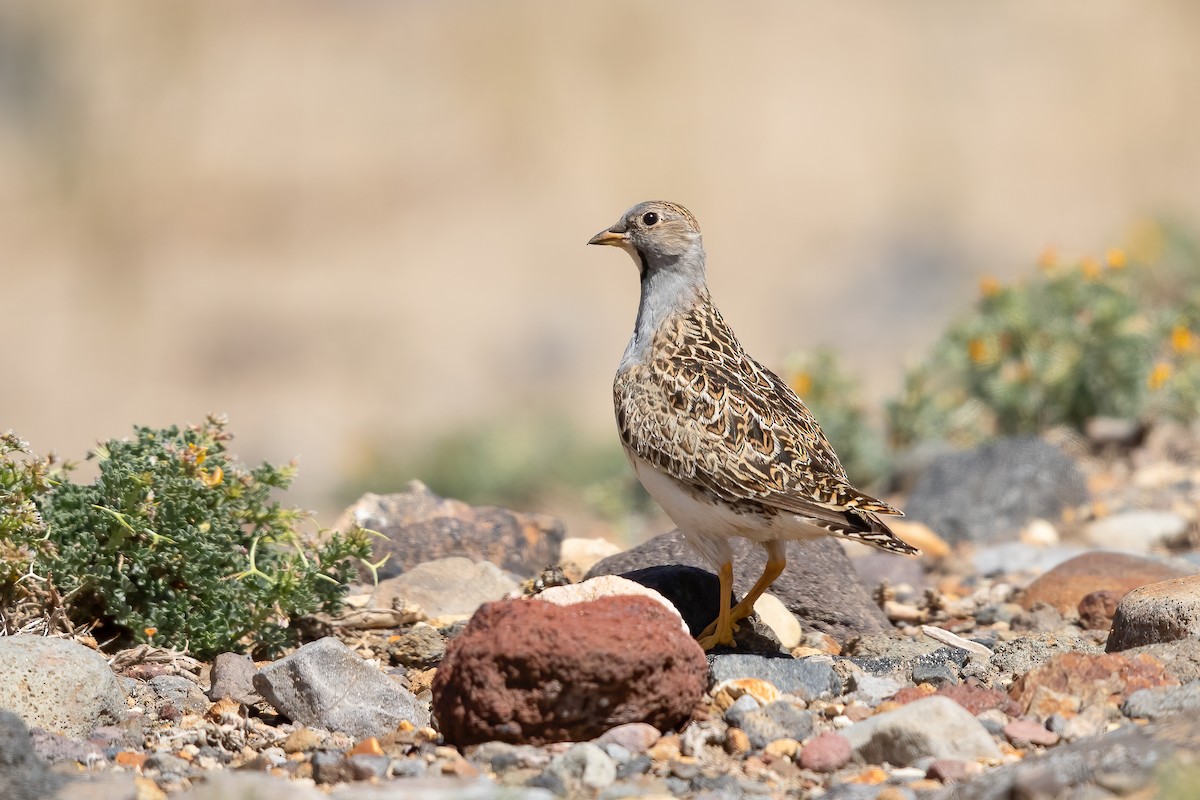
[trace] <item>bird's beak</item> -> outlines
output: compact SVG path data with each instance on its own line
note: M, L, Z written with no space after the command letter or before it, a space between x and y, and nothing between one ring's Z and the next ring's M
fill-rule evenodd
M623 230L618 230L618 226L614 226L600 232L594 236L588 241L587 245L604 245L621 246L625 244L627 240L627 233Z

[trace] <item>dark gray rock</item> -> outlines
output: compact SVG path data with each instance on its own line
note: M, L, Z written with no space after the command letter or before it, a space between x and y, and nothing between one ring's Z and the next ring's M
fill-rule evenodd
M1189 757L1200 748L1200 719L1189 716L1143 727L1129 726L1095 737L1057 747L1042 754L994 770L928 796L935 800L1008 800L1012 798L1125 795L1139 792L1139 796L1165 796L1152 788L1157 778L1164 785L1172 780L1172 755L1179 752ZM1190 782L1174 784L1178 787L1191 786ZM1181 761L1173 767L1178 770L1182 765ZM1103 790L1087 794L1089 789Z
M753 654L723 653L708 655L710 677L713 684L737 678L757 678L774 684L782 693L795 695L807 701L824 696L837 696L843 693L843 683L829 659L818 657L798 659L787 657L769 657Z
M50 771L47 766L34 752L29 732L24 722L14 713L0 710L0 796L8 800L40 800L51 796L66 783L66 778Z
M1158 721L1175 714L1183 712L1193 712L1200 708L1200 682L1194 682L1180 686L1162 687L1142 689L1134 692L1127 697L1121 707L1122 713L1131 718L1143 718L1152 721Z
M378 569L379 579L390 578L425 562L450 557L464 557L474 561L488 561L518 575L530 578L548 565L557 563L564 533L561 522L545 515L520 513L493 506L474 507L457 500L439 497L421 482L413 480L400 493L385 495L366 494L345 512L334 527L343 531L355 525L381 533L383 538L373 537L374 561L390 556Z
M96 726L120 722L127 710L126 694L105 659L98 653L72 640L23 634L0 637L0 707L14 712L29 725L73 737L86 737Z
M788 738L800 741L809 737L813 730L813 714L785 700L771 703L761 708L755 707L751 709L735 705L726 712L725 718L730 724L742 729L746 734L751 744L756 748L762 748L772 741L779 739Z
M430 724L430 710L411 693L369 665L336 638L328 637L305 645L290 655L262 668L254 677L254 688L286 717L307 726L345 732L357 738L383 735L396 729L400 722L405 720L419 727Z
M426 669L437 665L445 654L446 640L438 630L426 624L418 624L401 636L398 641L389 647L389 653L394 663L411 668Z
M1014 536L1033 518L1058 519L1065 508L1087 502L1088 494L1084 476L1072 459L1055 446L1030 436L998 439L971 450L936 457L923 472L905 506L905 512L911 519L925 523L936 533L951 542L990 542Z
M872 600L869 592L854 570L852 563L836 540L828 538L807 542L788 542L787 547L788 566L770 590L797 618L804 628L825 632L839 639L891 629L890 623ZM686 578L688 586L673 593L669 586L657 585L650 586L668 597L689 624L703 620L702 628L714 619L718 609L713 566L686 544L678 530L652 538L642 545L605 559L592 567L587 576L614 574L638 580L628 573L666 565L698 568L713 575L707 585L696 578ZM734 554L734 593L743 596L762 573L766 559L763 549L741 538L733 538L731 542Z
M207 696L213 702L226 697L249 706L259 702L263 699L253 687L253 678L258 670L249 656L243 654L230 652L217 655L210 671L211 685Z
M148 683L159 700L164 703L169 703L181 711L189 713L201 713L208 709L209 702L200 687L193 681L181 676L173 675L161 675L150 679Z

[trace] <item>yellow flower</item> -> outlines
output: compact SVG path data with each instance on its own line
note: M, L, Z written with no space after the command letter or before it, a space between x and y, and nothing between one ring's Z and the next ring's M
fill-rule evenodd
M223 469L219 466L210 471L201 470L200 477L205 484L211 488L218 486L223 480Z
M1127 256L1124 250L1115 247L1107 250L1105 257L1105 261L1109 267L1116 270L1123 269L1127 264Z
M976 364L981 364L990 360L990 349L985 341L979 338L972 338L968 344L968 355L971 361Z
M1101 268L1098 262L1093 258L1089 256L1083 258L1080 263L1080 269L1087 280L1095 280L1100 277L1101 272Z
M803 396L809 393L812 387L812 382L811 375L806 371L800 371L793 376L791 383L791 388L799 395Z
M1037 266L1044 271L1049 271L1055 268L1059 263L1059 258L1056 250L1052 245L1047 245L1039 256L1037 262Z
M980 279L980 292L983 297L991 297L999 293L1002 289L1002 284L996 279L989 276L985 276Z
M1171 364L1160 361L1155 364L1147 380L1148 385L1151 390L1160 390L1172 374Z
M1172 349L1180 353L1190 351L1194 345L1193 337L1188 328L1182 325L1176 325L1172 331L1170 340Z

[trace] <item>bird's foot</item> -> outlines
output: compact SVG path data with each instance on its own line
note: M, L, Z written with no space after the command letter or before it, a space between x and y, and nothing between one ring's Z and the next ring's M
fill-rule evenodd
M704 650L709 650L719 646L735 646L734 634L738 628L737 624L729 619L723 629L718 628L719 619L715 621L705 628L697 638L697 641Z

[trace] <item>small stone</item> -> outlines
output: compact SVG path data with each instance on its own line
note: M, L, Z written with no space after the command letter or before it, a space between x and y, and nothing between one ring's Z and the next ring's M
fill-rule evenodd
M328 637L302 646L288 656L262 668L254 677L255 688L277 709L291 719L304 725L344 732L357 738L383 735L396 729L400 722L406 720L415 725L429 724L429 711L412 694L369 665L336 638Z
M1000 753L991 737L974 716L949 698L933 696L907 704L895 710L879 714L843 730L841 734L851 742L856 760L867 763L890 763L904 766L926 756L972 760L979 758L1000 758Z
M713 688L714 702L720 710L725 711L739 698L745 695L750 695L761 705L765 705L780 699L781 695L779 689L769 682L755 678L738 678L724 681Z
M762 748L775 739L788 738L803 740L811 734L813 727L813 713L801 709L787 701L780 701L741 714L732 707L725 717L730 723L745 731L752 745L757 748Z
M871 707L876 706L905 687L907 683L893 676L885 675L877 675L857 669L851 676L849 683L855 697L862 702Z
M685 633L689 630L680 613L670 601L659 592L629 579L614 575L603 575L578 583L551 587L534 596L538 599L560 606L568 606L591 601L604 597L623 596L643 596L661 604L667 610L678 618Z
M620 546L602 538L591 538L569 537L562 540L559 559L574 581L579 581L597 563L607 557L618 554L623 550Z
M680 740L677 735L667 735L660 738L654 745L650 747L647 753L655 762L665 762L678 757L681 753Z
M790 758L795 755L801 744L794 739L788 738L778 739L768 743L763 749L764 754L776 758Z
M423 669L434 667L441 661L446 649L446 640L436 629L426 623L418 623L405 633L401 635L397 641L389 645L388 649L392 662L405 667Z
M1075 716L1065 719L1058 733L1065 741L1072 742L1082 739L1088 739L1105 732L1107 725L1106 705L1090 705Z
M1122 704L1121 711L1128 717L1156 721L1181 712L1194 712L1200 708L1200 682L1193 682L1181 686L1141 689L1130 694Z
M253 676L258 671L250 657L240 653L226 652L216 656L210 672L211 685L207 697L215 702L227 697L248 707L264 700L253 687Z
M1021 595L1020 604L1027 610L1033 609L1038 603L1046 603L1064 615L1077 612L1084 597L1096 591L1106 590L1122 596L1137 587L1185 575L1185 571L1157 560L1123 553L1089 551L1061 563L1046 572L1028 586Z
M285 753L294 753L307 752L317 748L329 737L326 732L306 727L300 727L287 736L281 746Z
M403 601L417 605L431 618L470 615L484 603L500 599L518 589L518 584L497 565L489 561L475 561L462 557L449 557L425 562L412 567L400 575L380 581L376 590L374 604L388 609L395 602Z
M938 687L954 685L959 684L959 678L948 664L942 663L919 662L914 664L912 671L912 682L919 684L926 683Z
M1084 527L1084 536L1095 547L1143 553L1150 552L1155 546L1164 542L1170 543L1186 533L1189 523L1184 517L1171 511L1151 510L1132 510L1121 512L1092 521Z
M1200 637L1200 575L1192 575L1147 585L1129 592L1120 602L1114 616L1107 646L1108 652L1116 652L1143 645Z
M1068 652L1054 656L1049 661L1017 679L1010 688L1009 695L1017 702L1021 713L1033 713L1041 718L1064 711L1061 707L1048 707L1043 698L1039 706L1039 698L1055 697L1044 693L1049 691L1068 696L1071 703L1079 703L1074 707L1107 702L1112 696L1122 697L1139 689L1178 683L1157 659L1143 653L1131 657L1118 653L1096 654Z
M957 759L935 759L930 763L926 773L929 778L945 783L951 783L964 780L979 771L976 764Z
M1107 630L1111 628L1112 620L1120 601L1124 594L1116 590L1108 589L1102 589L1085 595L1079 602L1078 611L1081 622L1086 629L1093 630Z
M201 713L208 709L209 701L197 684L185 677L173 675L162 675L152 678L148 681L149 685L159 699L186 713Z
M771 683L783 693L797 696L806 701L825 696L839 696L843 690L842 681L833 668L832 662L823 656L802 659L772 658L753 654L723 653L709 656L709 673L713 682L719 684L725 681L742 678L756 678Z
M783 648L789 651L799 645L802 637L802 627L795 615L776 597L768 592L764 592L754 604L754 611L759 617L775 634Z
M634 722L615 726L604 733L596 740L600 744L618 744L630 752L638 755L646 753L662 736L661 732L653 726L642 722Z
M1017 719L1005 726L1004 734L1013 745L1027 749L1030 745L1049 746L1059 743L1059 735L1032 720L1026 719Z
M818 772L833 772L840 769L848 763L852 755L852 746L849 740L837 733L827 732L819 735L804 745L800 753L799 763L802 768Z
M743 755L749 752L751 748L751 744L748 737L744 731L739 728L731 727L727 730L726 747L727 751L734 755Z

